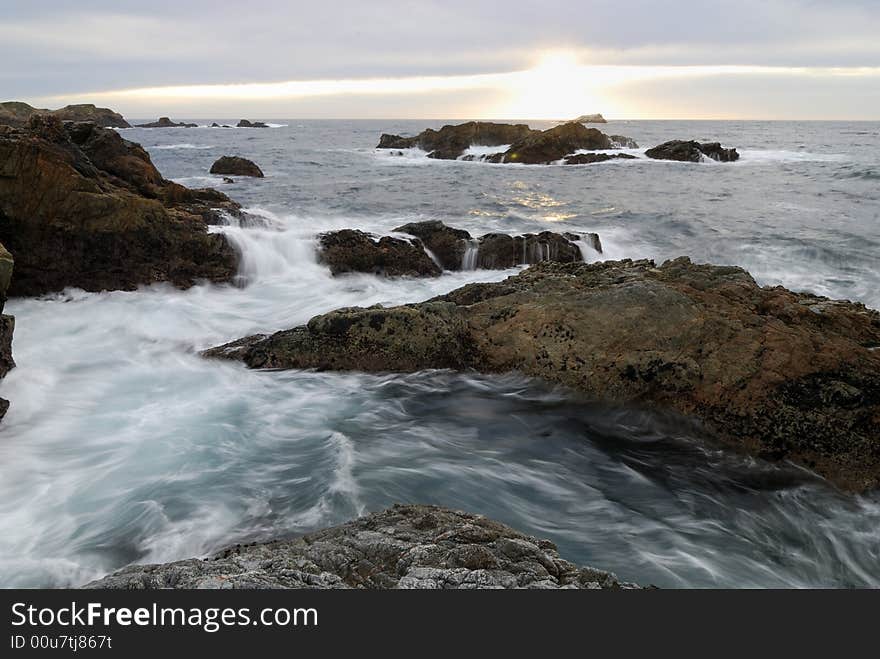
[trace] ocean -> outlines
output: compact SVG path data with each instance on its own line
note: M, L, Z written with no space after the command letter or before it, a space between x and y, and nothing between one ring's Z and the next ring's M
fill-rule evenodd
M462 271L431 279L383 279L361 274L334 278L315 259L315 235L327 229L356 228L383 233L412 220L437 219L471 232L596 231L608 259L689 257L696 261L743 266L760 282L880 306L880 122L625 121L599 127L605 132L631 136L644 148L678 137L737 146L742 158L734 164L625 160L582 166L532 166L432 160L416 150L400 155L374 149L381 133L412 134L444 122L276 120L269 129L127 129L121 134L147 148L162 175L191 187L217 186L263 220L258 226L218 226L242 254L241 274L234 285L199 285L185 291L159 284L133 292L89 293L73 289L36 299L13 299L6 308L17 320L13 351L18 366L0 385L12 406L0 429L0 587L75 587L133 562L161 562L209 554L227 545L299 534L399 502L440 504L486 515L556 543L563 558L616 572L622 579L666 587L801 587L880 586L880 494L845 496L805 471L746 458L707 444L695 425L644 410L608 408L520 375L491 376L433 371L406 375L248 371L242 365L201 360L196 351L246 335L293 327L336 307L417 302L472 282L500 280L518 271ZM267 177L225 184L207 171L220 155L242 155L260 164Z

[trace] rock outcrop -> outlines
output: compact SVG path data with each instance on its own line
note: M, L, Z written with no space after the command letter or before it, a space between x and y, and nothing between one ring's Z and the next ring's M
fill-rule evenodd
M789 460L813 470L844 489L861 492L880 485L880 314L859 304L792 292L781 287L762 288L741 268L694 264L685 257L658 266L647 260L579 264L542 263L500 283L472 284L424 303L388 308L344 309L313 318L307 325L268 336L253 336L206 352L206 356L238 359L253 367L406 372L435 368L470 369L491 373L517 371L579 390L593 399L665 409L701 420L707 432L732 447L767 459Z
M243 118L237 125L237 127L242 128L269 128L269 126L265 123L257 121L258 122L252 122Z
M607 121L600 112L596 114L588 114L582 115L572 121L582 123L594 123L603 124L607 123Z
M724 148L718 143L701 143L694 141L673 140L647 150L646 154L649 158L687 162L700 162L706 157L721 162L732 162L739 159L739 155L735 148Z
M589 567L579 567L561 558L552 542L531 537L485 517L428 505L397 505L387 510L295 539L230 547L205 560L193 559L161 565L135 565L84 586L91 589L211 589L220 588L375 589L629 589L637 586L619 581L616 575Z
M429 256L418 239L409 240L387 236L377 237L359 230L347 229L325 233L319 236L319 261L327 265L334 275L356 272L392 277L399 276L410 276L415 277L440 275L442 270Z
M404 239L388 236L378 238L357 230L344 230L325 233L319 237L320 260L330 266L334 274L349 272L362 272L392 276L439 276L443 270L457 271L464 269L506 269L521 265L550 260L562 262L582 261L583 257L578 242L584 240L590 245L594 234L579 235L545 232L515 236L497 233L486 234L475 240L468 231L450 227L439 221L425 221L396 227L393 232L411 235L414 239Z
M569 165L591 164L603 162L616 159L637 159L635 155L623 154L590 153L585 153L581 154L577 154L565 157L564 164Z
M0 103L0 124L21 127L26 126L31 117L35 115L52 115L64 121L88 121L104 128L131 128L130 124L118 112L105 108L99 108L92 104L69 105L57 110L37 109L25 103L12 101L10 102Z
M439 131L428 129L413 137L402 137L398 135L382 134L377 149L403 149L416 147L428 152L429 158L454 160L460 158L473 161L476 157L464 155L470 146L508 146L506 151L479 158L486 162L500 163L548 164L580 150L596 150L618 148L638 148L634 141L624 136L608 136L594 128L587 128L580 122L569 122L544 131L531 129L525 124L505 124L486 122L469 122L464 124L443 126Z
M194 128L199 126L194 123L174 122L168 117L160 117L158 121L149 123L136 125L137 128Z
M56 118L36 115L25 130L0 126L0 240L16 259L9 295L36 295L73 286L89 290L128 289L158 281L168 281L184 287L199 279L227 282L236 274L238 256L222 235L207 233L208 222L218 222L222 213L240 214L240 206L213 189L193 190L164 179L141 146L123 139L116 131L99 128L91 123L63 123Z
M214 162L210 170L210 174L227 175L234 175L261 178L265 175L260 168L252 160L237 156L223 156Z
M12 356L12 342L15 323L12 316L2 314L5 305L7 292L13 275L14 261L12 255L0 243L0 380L15 366ZM9 402L0 397L0 419L4 418L9 406Z

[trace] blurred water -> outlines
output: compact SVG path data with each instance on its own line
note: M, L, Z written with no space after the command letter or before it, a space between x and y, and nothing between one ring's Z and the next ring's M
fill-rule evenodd
M134 292L91 294L74 290L40 299L11 301L7 308L18 317L14 349L18 367L0 385L13 406L0 428L0 586L73 586L134 561L164 561L209 553L229 543L303 532L398 502L431 502L480 512L557 542L565 558L617 571L621 577L666 586L880 586L880 496L844 497L805 473L747 460L704 446L698 427L645 412L602 408L516 375L497 377L431 372L405 376L249 371L237 365L203 361L195 351L247 334L292 327L335 307L419 301L474 281L500 280L514 272L468 271L425 280L385 280L367 276L333 278L314 259L314 234L343 226L383 232L410 220L436 218L473 232L550 230L599 231L608 258L691 256L697 260L743 265L763 282L859 300L880 308L879 123L620 122L604 129L633 136L644 148L674 137L718 140L741 149L742 160L734 165L620 161L580 167L533 167L433 161L413 152L399 158L373 149L380 132L418 132L424 122L277 121L279 129L128 129L122 135L146 145L163 174L189 185L215 185L268 219L264 228L221 227L242 253L242 287L201 285L184 292L160 285ZM268 176L227 185L205 172L223 153L253 158Z

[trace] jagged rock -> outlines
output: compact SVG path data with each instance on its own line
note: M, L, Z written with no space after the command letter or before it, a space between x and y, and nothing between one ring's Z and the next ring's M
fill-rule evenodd
M486 122L469 122L459 125L446 125L439 130L427 129L415 137L403 137L385 134L381 136L377 149L400 149L417 147L429 152L429 157L439 159L457 159L472 145L495 146L508 145L518 141L529 135L541 131L534 131L524 124L506 124Z
M308 325L269 336L250 337L206 352L208 356L238 359L253 367L409 372L434 368L472 369L489 373L517 371L579 390L592 398L622 404L647 405L699 418L708 434L737 449L769 459L785 459L812 469L844 489L858 491L880 487L880 350L880 314L859 304L792 292L780 287L762 288L741 268L694 264L685 257L656 266L651 260L581 264L542 263L500 283L473 284L424 303L389 308L346 309L313 318Z
M212 123L210 127L213 128L231 128L231 126L224 124L222 125L215 122L213 123Z
M593 164L615 159L637 159L636 157L628 154L587 153L568 156L564 159L564 164L570 165Z
M607 123L607 121L600 112L596 114L590 114L582 115L572 121L582 123L596 123L603 124Z
M582 123L570 122L541 132L530 135L523 140L512 144L508 150L503 156L502 162L507 162L529 164L548 164L562 159L566 156L580 150L601 150L613 148L613 144L607 135L594 128L587 128Z
M554 543L532 537L482 516L426 505L399 505L336 527L318 531L296 539L229 547L206 560L192 559L161 565L134 565L85 586L90 589L149 589L166 588L189 589L225 588L390 589L483 589L487 588L572 589L627 589L639 586L619 581L616 575L589 567L579 567L561 558Z
M123 139L116 131L100 128L91 123L63 124L56 118L36 116L27 130L0 126L0 239L16 260L9 295L36 295L73 286L88 290L129 289L156 281L169 281L180 286L188 286L198 279L228 281L236 275L238 256L222 235L207 233L207 222L218 221L221 213L240 213L240 206L216 190L192 190L162 178L141 146Z
M461 269L467 244L472 238L470 233L464 230L449 227L440 221L424 221L422 222L410 223L396 228L392 231L412 235L420 239L425 246L439 261L445 270L455 271Z
M704 156L722 162L732 162L739 159L739 155L735 148L726 149L721 147L720 143L701 143L694 141L673 140L662 144L646 151L647 156L654 159L669 160L688 162L701 162Z
M26 126L31 117L35 115L49 115L54 116L63 121L89 121L100 127L109 128L131 128L130 124L118 113L106 108L99 108L92 104L69 105L57 110L40 109L34 108L26 103L10 101L11 102L0 103L0 124L22 127Z
M15 366L12 356L12 344L15 322L12 316L2 314L5 304L6 296L13 274L14 263L12 255L0 243L0 380ZM4 418L10 403L4 399L0 398L0 419Z
M612 143L614 148L619 148L638 149L639 147L638 143L633 139L629 137L621 135L610 135L609 138Z
M356 230L346 229L319 235L319 261L329 266L334 275L353 272L370 273L385 276L437 276L442 273L441 269L426 253L422 244L418 239L409 240L386 236L376 238L367 233Z
M252 122L243 118L237 125L237 127L242 128L269 128L268 124L261 122Z
M253 161L237 156L223 156L214 162L210 170L210 174L229 175L234 175L261 178L265 177L262 171Z
M483 269L505 269L524 264L531 264L548 261L565 263L583 261L580 248L566 237L560 234L545 231L540 233L515 236L497 233L486 234L478 239L478 248L476 267Z
M172 121L167 117L161 117L158 121L149 123L136 125L137 128L191 128L198 127L198 125L194 123L177 123Z
M561 234L567 239L573 242L582 241L584 242L594 250L599 253L603 253L603 250L599 234L597 233L592 232L588 233L582 234L567 233Z

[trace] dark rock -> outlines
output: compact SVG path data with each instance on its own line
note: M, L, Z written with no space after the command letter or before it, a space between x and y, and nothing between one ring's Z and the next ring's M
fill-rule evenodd
M234 179L233 179L229 177L223 177L223 182L226 184L231 184L235 183Z
M628 154L587 153L568 156L564 159L564 164L569 165L575 165L599 163L615 159L637 159L636 157Z
M735 148L725 149L718 143L701 143L694 141L673 140L662 144L646 151L646 155L651 158L656 159L689 162L701 162L704 156L722 162L730 162L738 160L739 155Z
M566 156L580 150L601 150L613 148L613 144L607 135L594 128L587 128L582 123L571 122L540 132L535 132L519 142L513 143L503 157L503 162L530 164L547 164L560 160Z
M603 253L603 250L599 234L591 232L590 233L582 234L566 233L562 234L565 238L573 242L582 241L584 242L594 250L599 253Z
M14 264L12 255L0 243L0 380L15 366L12 356L12 344L15 322L12 316L2 314L5 305L7 292L12 279ZM0 398L0 419L4 418L10 403L4 399Z
M63 124L63 134L41 119L33 131L0 126L0 239L15 259L15 275L10 286L9 295L37 295L75 285L86 290L129 289L160 280L187 287L199 278L225 282L236 275L238 256L222 235L208 234L206 225L223 213L240 213L240 207L216 190L191 190L162 178L141 146L123 139L116 131L100 128L92 123Z
M211 174L244 176L260 178L265 177L262 171L253 161L237 156L223 156L215 161L210 170Z
M524 124L506 124L486 122L468 122L460 125L446 125L439 130L427 129L418 135L411 137L383 134L376 148L385 149L403 149L417 147L429 152L429 157L440 159L457 159L472 145L497 146L512 144L533 133L537 133Z
M639 586L619 581L614 574L587 567L579 567L561 558L553 542L534 538L485 517L434 506L418 505L396 505L388 510L363 517L343 525L311 533L296 539L229 547L206 560L192 559L161 565L134 565L85 586L91 589L206 589L210 588L397 589L481 589L485 588L574 589L627 589Z
M638 149L639 147L638 143L633 139L629 137L621 135L610 135L609 138L612 143L614 148L619 148Z
M445 270L457 271L461 269L467 244L471 239L470 233L466 231L449 227L440 221L426 221L422 222L411 223L395 228L394 232L405 233L417 237L440 262Z
M63 121L88 121L105 128L131 128L130 124L118 113L106 108L98 108L92 104L69 105L57 110L38 109L21 102L5 102L0 104L0 124L18 127L25 127L32 116L39 115L48 115L56 117Z
M167 117L161 117L158 121L150 123L136 125L137 128L191 128L198 127L198 125L194 123L176 123L172 121Z
M486 234L478 239L477 268L488 269L505 269L524 264L531 264L547 261L554 261L564 263L583 261L582 255L579 247L563 235L547 231L536 234L526 234L517 236L495 233Z
M319 238L319 261L329 266L334 275L353 272L370 273L385 276L439 276L443 271L428 255L418 239L408 240L386 236L377 239L369 234L356 230L346 229L322 234Z
M516 371L577 389L596 399L623 404L647 405L699 418L707 432L732 447L757 456L803 464L846 490L859 491L880 487L880 352L870 348L880 345L880 314L859 304L788 291L782 287L760 288L748 273L739 268L694 264L685 257L656 266L652 261L626 261L583 264L542 263L500 283L471 285L424 303L384 309L346 309L316 317L308 325L269 336L252 337L206 352L210 356L239 359L254 367L410 372L434 368L472 369L489 373Z
M269 128L269 126L262 122L252 122L243 118L237 125L237 127L242 128Z

